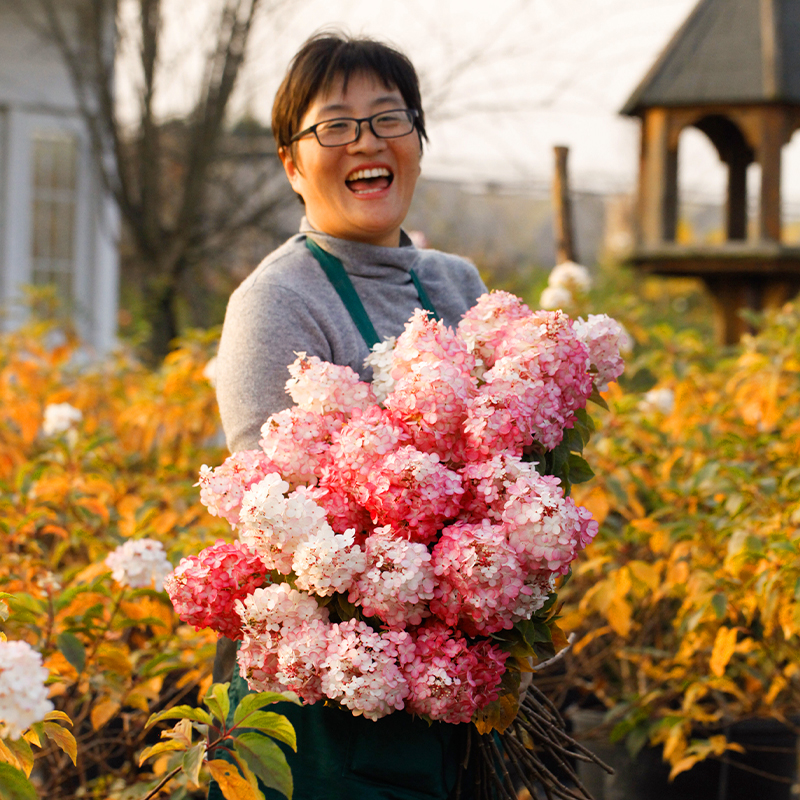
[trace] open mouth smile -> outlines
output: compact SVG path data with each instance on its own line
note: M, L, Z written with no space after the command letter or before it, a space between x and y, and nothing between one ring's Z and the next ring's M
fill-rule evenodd
M361 195L366 195L376 193L387 189L393 181L394 175L387 167L376 167L375 168L361 169L355 170L348 175L345 180L347 186L354 194Z

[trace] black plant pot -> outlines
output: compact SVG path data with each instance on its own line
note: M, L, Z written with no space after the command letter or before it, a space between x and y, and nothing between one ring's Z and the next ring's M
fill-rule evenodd
M722 760L710 757L669 781L670 766L663 761L661 748L644 748L635 759L631 759L625 746L608 743L607 730L599 727L603 717L602 712L578 710L570 713L575 738L594 752L615 770L614 775L607 775L591 764L579 764L579 776L596 800L796 800L798 789L798 741L796 731L772 719L755 719L734 723L724 731L729 739L742 745L744 753L728 751ZM703 732L704 737L722 731Z

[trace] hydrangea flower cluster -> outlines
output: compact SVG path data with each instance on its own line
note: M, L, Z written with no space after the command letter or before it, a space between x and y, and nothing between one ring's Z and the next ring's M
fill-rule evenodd
M25 641L0 641L0 737L8 737L14 740L19 739L29 726L41 720L54 708L52 702L47 699L48 693L45 683L49 672L42 664L42 656Z
M452 723L468 722L478 710L498 697L508 655L492 636L532 617L547 602L556 580L598 532L590 514L566 496L558 478L541 475L526 454L531 446L539 455L558 446L597 385L620 375L622 328L605 316L574 324L563 312L532 311L515 295L499 291L482 297L454 331L418 310L396 341L377 345L367 363L373 370L374 384L362 383L354 371L299 353L286 389L297 405L270 417L261 428L260 450L234 454L221 467L201 469L201 500L239 532L236 545L220 542L180 564L165 585L182 620L240 640L239 668L253 690L295 691L307 704L326 699L373 720L400 709Z
M133 588L144 588L153 586L157 591L161 591L164 581L172 572L173 568L166 555L163 544L159 541L148 538L129 540L112 551L105 559L105 563L112 571L112 576L119 584Z

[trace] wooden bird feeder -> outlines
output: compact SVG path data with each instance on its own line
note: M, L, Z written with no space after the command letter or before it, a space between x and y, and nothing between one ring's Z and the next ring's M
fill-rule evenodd
M761 310L782 304L800 290L800 247L786 245L781 241L781 150L800 126L800 0L701 0L624 106L621 113L640 117L642 124L637 216L637 244L630 260L639 268L653 274L702 277L714 301L717 339L726 345L737 341L748 328L738 312L744 308ZM728 170L724 243L716 245L700 244L683 245L676 242L678 214L678 136L689 125L701 130L711 141ZM747 167L755 161L761 168L761 186L755 235L748 238Z

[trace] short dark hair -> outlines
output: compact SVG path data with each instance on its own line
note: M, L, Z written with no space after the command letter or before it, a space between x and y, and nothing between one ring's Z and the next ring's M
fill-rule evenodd
M272 109L272 129L278 148L289 147L292 136L299 131L301 122L309 107L319 95L330 91L335 81L341 77L345 91L350 76L356 74L374 74L387 88L397 88L408 108L417 110L416 126L421 143L427 137L417 74L410 60L401 52L387 44L367 37L351 37L337 31L324 31L311 36L295 55L277 92Z

